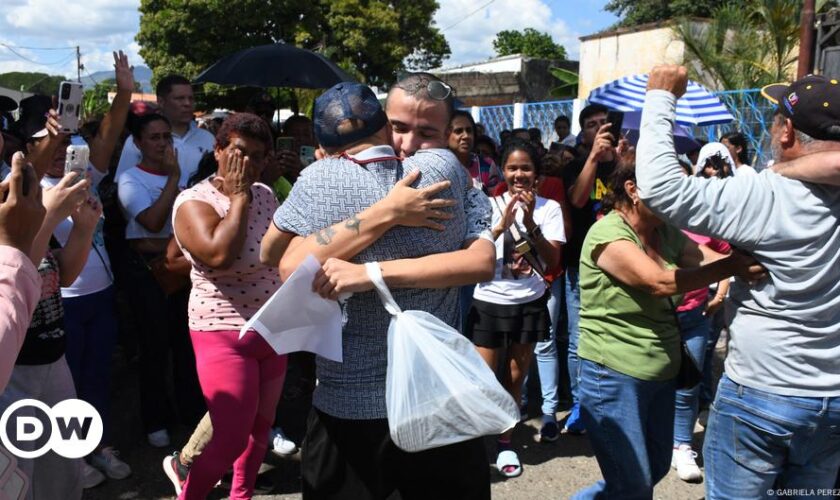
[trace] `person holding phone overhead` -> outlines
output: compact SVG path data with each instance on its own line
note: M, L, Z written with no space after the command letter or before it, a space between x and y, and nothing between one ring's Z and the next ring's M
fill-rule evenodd
M577 377L579 363L577 352L579 333L580 303L580 291L578 282L580 254L584 239L589 229L601 215L603 197L608 193L609 177L615 169L616 155L615 139L610 132L611 126L607 119L609 108L599 104L592 104L582 109L579 119L581 129L579 150L581 154L564 168L563 180L567 189L572 221L572 234L567 244L563 248L563 261L566 265L565 282L565 292L569 332L568 365L573 404L570 414L565 423L565 431L575 434L586 432L580 420Z
M92 240L92 248L77 279L61 288L67 346L66 357L79 398L92 404L103 418L104 433L101 445L89 458L91 464L112 479L123 479L131 473L130 467L118 457L118 452L112 447L110 417L110 386L111 360L118 336L113 274L110 260L104 244L103 229L104 218L98 217ZM126 55L120 51L113 53L117 92L96 134L88 145L79 137L62 133L62 122L69 123L64 117L51 110L47 111L52 102L44 96L35 99L26 108L27 113L20 119L21 129L26 132L28 157L36 168L42 188L53 188L60 183L68 168L83 175L76 177L77 182L86 177L90 183L90 196L99 204L97 188L108 172L110 160L126 121L134 84L133 72ZM76 223L75 218L67 217L55 228L54 236L59 245L66 245ZM105 476L92 467L84 466L84 486L91 487L103 481ZM86 160L83 153L87 148L90 152Z

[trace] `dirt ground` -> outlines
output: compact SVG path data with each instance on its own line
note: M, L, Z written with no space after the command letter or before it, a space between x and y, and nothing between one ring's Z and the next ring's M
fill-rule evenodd
M494 445L493 439L487 439L488 465L491 469L493 499L511 500L568 498L577 491L601 478L599 469L586 436L561 435L556 443L545 444L536 442L540 421L537 417L517 426L514 437L524 469L523 475L514 479L503 479L490 464ZM115 433L116 445L122 457L133 469L133 475L122 481L109 480L94 489L86 490L84 500L174 499L174 489L162 471L161 462L167 451L173 451L185 442L191 430L184 427L172 430L172 450L154 449L145 442L140 422L136 365L129 363L117 369L115 375L114 408L115 428L124 431ZM271 480L275 486L272 493L253 497L259 499L300 499L300 453L282 459L270 453L260 474ZM673 469L655 490L655 499L700 500L704 495L703 484L688 484L678 479ZM281 402L282 424L288 435L300 443L308 401L300 398L291 402L285 400ZM702 442L702 426L695 429L695 449L699 449ZM210 498L226 498L228 491L218 488ZM557 418L564 419L567 413L560 412Z

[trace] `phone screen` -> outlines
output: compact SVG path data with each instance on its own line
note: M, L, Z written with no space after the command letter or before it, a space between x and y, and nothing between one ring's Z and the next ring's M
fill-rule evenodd
M275 151L293 151L294 145L294 139L291 137L281 137L276 137L275 144Z
M623 123L624 113L619 111L609 111L607 117L607 122L611 124L610 131L613 137L613 146L617 146L621 133Z

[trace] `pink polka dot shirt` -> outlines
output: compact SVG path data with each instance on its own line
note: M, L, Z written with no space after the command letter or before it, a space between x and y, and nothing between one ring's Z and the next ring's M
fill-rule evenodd
M190 329L196 331L212 331L239 330L280 286L277 269L260 264L260 243L272 222L272 217L278 205L275 196L269 187L256 182L251 188L252 200L249 207L246 239L240 254L236 257L232 266L226 269L213 269L193 258L183 246L179 245L186 258L192 265L191 277L192 285L188 308ZM218 191L208 179L179 194L174 204L173 221L179 207L186 201L197 201L209 204L224 219L230 208L230 199Z

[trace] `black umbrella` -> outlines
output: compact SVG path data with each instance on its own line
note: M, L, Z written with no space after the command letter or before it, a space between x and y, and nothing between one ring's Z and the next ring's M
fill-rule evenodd
M204 83L209 82L221 84L263 87L315 88L328 88L342 81L356 81L330 60L320 54L283 43L276 43L244 49L221 59L205 70L195 79L195 83Z

